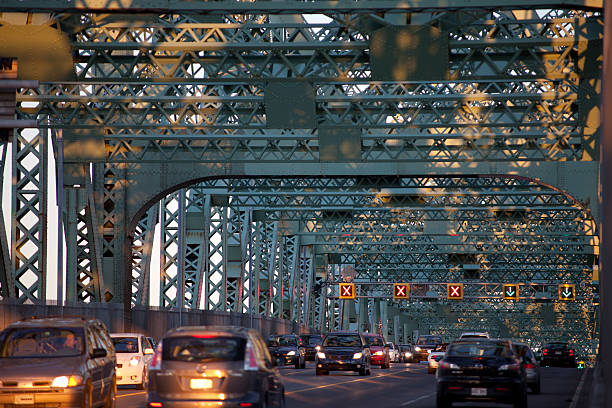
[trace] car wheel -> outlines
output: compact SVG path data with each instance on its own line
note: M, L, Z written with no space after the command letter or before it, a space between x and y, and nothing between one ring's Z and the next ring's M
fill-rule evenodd
M148 376L146 368L144 368L142 373L141 376L141 383L139 384L137 384L136 388L139 390L143 390L146 388L148 381Z
M104 408L115 408L116 406L116 380L113 378L110 389L105 400Z
M447 398L446 398L438 393L436 399L436 408L451 408L452 406L452 401Z
M92 408L92 401L93 397L92 392L93 392L91 383L92 382L88 381L84 389L83 394L83 399L81 403L81 408Z
M301 364L299 358L298 358L295 364L294 363L294 367L297 369L300 369L301 368Z
M527 408L527 394L528 393L524 392L514 401L514 403L513 407L516 408Z
M362 367L358 372L359 376L365 376L367 375L367 371L366 367Z

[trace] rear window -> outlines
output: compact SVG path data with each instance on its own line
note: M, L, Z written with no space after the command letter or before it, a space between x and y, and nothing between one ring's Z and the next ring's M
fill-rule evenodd
M115 349L116 353L139 353L138 343L138 339L135 337L113 337L112 339Z
M168 361L177 361L202 363L207 362L238 361L244 360L246 340L240 337L214 336L207 337L188 336L190 337L170 337L164 339L163 344L162 359Z
M446 355L450 357L505 357L507 358L512 356L512 352L508 346L499 344L467 343L457 343L449 346L447 350Z
M313 346L319 345L322 343L322 339L321 336L305 336L307 337L303 337L303 341L306 345Z
M419 337L416 343L418 345L434 345L442 343L442 338L438 336L421 336L423 337Z
M56 357L77 356L82 354L85 349L84 342L83 330L79 328L17 328L6 331L2 337L2 345L0 349L0 357L5 358L13 358Z
M357 335L330 335L325 338L323 345L329 347L360 347L362 346L360 337Z
M379 336L364 336L365 340L367 345L372 346L385 346L385 345L381 337Z
M545 346L545 348L560 350L563 350L568 348L568 344L566 343L550 343Z

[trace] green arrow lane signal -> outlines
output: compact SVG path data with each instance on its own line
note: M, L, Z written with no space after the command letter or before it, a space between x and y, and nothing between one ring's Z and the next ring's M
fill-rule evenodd
M558 296L559 300L566 301L574 301L575 299L575 285L573 284L561 284L558 288Z
M506 300L518 300L519 296L519 291L518 284L504 284L503 287L503 299Z

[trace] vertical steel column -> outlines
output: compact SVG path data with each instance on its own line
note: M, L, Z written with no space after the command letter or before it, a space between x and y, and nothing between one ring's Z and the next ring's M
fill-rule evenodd
M162 201L161 215L160 266L160 307L165 308L176 308L178 304L177 301L179 292L177 287L178 273L178 240L179 234L178 209L179 193L175 192L165 197Z
M286 265L287 272L285 275L287 282L282 286L287 288L284 291L286 295L282 302L287 304L287 309L283 303L283 318L300 322L299 312L301 299L300 292L302 277L300 263L300 235L285 236L286 243L284 260Z
M281 307L282 301L278 301L282 298L282 285L281 281L282 277L281 264L281 255L282 247L281 240L278 233L278 222L275 220L270 242L270 246L268 266L269 294L268 302L266 311L266 315L274 317L280 317L281 313Z
M78 273L78 251L77 247L78 235L78 215L79 208L78 189L70 187L64 189L63 197L65 205L63 209L63 218L65 227L64 232L66 243L66 261L64 271L66 283L65 298L66 302L77 302L77 297L78 293L77 289Z
M11 243L11 257L14 267L13 279L16 289L16 293L19 303L31 302L37 303L46 301L46 274L47 212L47 146L46 135L39 130L23 129L14 131L12 144L13 164Z
M86 238L88 245L83 247L85 255L89 257L89 270L92 281L92 290L94 299L99 302L105 302L104 293L104 281L102 269L101 236L100 238L101 227L98 223L98 214L93 187L92 176L89 164L83 164L84 171L86 175L86 183L85 187L86 199L85 225L87 232Z
M205 213L207 216L205 220L205 244L207 248L206 268L204 277L205 287L205 309L210 310L218 310L225 311L227 307L226 276L226 260L227 234L227 218L228 207L224 206L216 206L211 202L212 198L207 198L205 207Z
M135 305L148 306L150 302L150 292L149 288L150 282L150 275L151 259L155 229L158 220L159 210L159 202L151 207L139 221L135 233L133 247L133 267L133 290L132 303Z
M248 208L243 214L240 232L241 264L241 282L239 294L239 307L238 312L247 313L245 312L252 313L253 288L254 288L252 274L253 267L252 244L252 209Z
M301 246L300 267L301 283L302 281L301 290L301 294L300 298L304 300L301 303L300 315L301 323L308 328L311 323L311 311L311 307L316 304L315 295L313 291L314 270L313 266L314 264L312 254L312 246Z
M8 240L6 232L5 220L1 204L0 206L0 295L3 299L15 297L15 292L14 283L12 283L12 278L13 274L12 270ZM2 149L2 155L0 158L0 198L4 190L3 182L4 178L4 170L9 146L8 142L0 145ZM4 197L2 201L8 198Z
M179 325L182 325L182 313L185 302L185 189L180 189L178 196L178 230L177 243L178 247L177 268L177 300L176 305L179 310Z

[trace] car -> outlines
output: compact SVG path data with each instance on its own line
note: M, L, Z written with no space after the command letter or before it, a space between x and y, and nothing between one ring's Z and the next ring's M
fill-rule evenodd
M404 363L409 363L413 362L413 349L412 345L408 344L401 344L399 346L398 345L400 357L400 361Z
M321 348L320 347L323 340L323 335L319 334L305 334L300 336L305 349L305 355L307 361L314 361L317 350L318 351L317 347Z
M542 349L540 364L544 367L551 366L556 366L576 368L577 366L575 352L569 345L567 342L548 342Z
M361 376L371 375L370 347L363 334L356 332L334 332L327 334L324 338L322 345L315 358L315 373L317 376L322 375L328 375L330 371L352 371L356 372Z
M443 343L442 337L438 335L420 335L417 339L413 352L413 361L417 363L422 361L426 361L430 352L438 345Z
M428 359L428 374L435 374L438 366L438 362L444 357L446 350L448 344L444 344L437 345L435 349L429 354Z
M117 360L116 371L118 385L136 385L136 388L142 390L146 388L148 381L148 374L147 365L151 362L154 351L148 340L143 334L135 333L111 333L111 337L116 353Z
M305 349L299 336L292 334L277 335L270 335L267 340L267 345L273 359L275 359L278 366L292 364L298 369L302 369L306 367L306 362Z
M514 351L510 341L497 339L464 339L452 342L448 347L444 358L439 362L436 375L436 408L444 408L451 407L453 402L491 402L511 404L516 408L527 408L527 391L526 374L520 358Z
M381 334L368 333L364 333L363 336L370 350L371 360L371 365L377 365L381 367L381 369L386 369L390 368L390 364L391 358L389 351L389 347L385 343L383 338Z
M462 339L479 338L483 338L487 339L491 337L490 336L488 332L465 332L461 334L459 338Z
M539 365L533 352L528 344L513 341L512 344L515 352L521 359L526 372L526 378L527 384L533 393L538 394L540 393L541 389L540 370Z
M116 381L115 368L116 360L114 348L105 325L97 319L85 318L50 317L46 318L30 318L9 324L0 334L0 406L63 407L97 407L114 408L116 404Z
M157 347L150 367L147 397L147 407L175 408L197 406L251 407L256 408L285 406L284 387L278 368L271 356L261 335L254 329L230 326L185 326L168 331L163 337Z
M400 360L399 355L399 351L392 341L391 342L385 343L389 350L390 360L391 361L395 363L399 363Z

